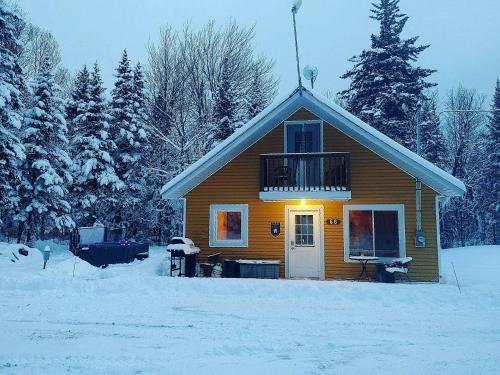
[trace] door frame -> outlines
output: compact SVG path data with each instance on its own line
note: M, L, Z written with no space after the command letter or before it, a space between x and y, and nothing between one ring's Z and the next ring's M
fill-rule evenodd
M316 119L314 120L290 120L284 121L284 142L283 149L285 154L290 153L288 149L288 131L287 129L288 125L301 125L314 124L318 124L319 128L319 137L320 135L319 144L319 151L320 153L324 152L324 123L323 119ZM320 161L320 170L323 171L324 169L324 162L322 158ZM320 181L322 185L324 182L324 173L320 174ZM286 159L284 165L289 165Z
M285 241L284 245L285 259L285 278L290 279L290 246L289 216L291 211L309 211L318 212L319 220L318 226L320 231L319 236L319 253L318 257L319 265L319 279L324 281L325 277L325 266L324 243L324 209L323 205L285 205Z
M287 127L288 125L307 124L319 124L320 128L320 139L319 143L320 147L320 151L318 152L323 152L324 148L323 141L323 135L324 123L322 119L318 119L314 120L296 120L284 121L284 149L283 147L284 153L289 153L287 145Z

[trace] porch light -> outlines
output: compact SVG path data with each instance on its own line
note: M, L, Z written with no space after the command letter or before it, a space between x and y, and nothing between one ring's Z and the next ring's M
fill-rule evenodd
M301 199L300 204L301 206L305 206L306 205L306 201L303 199Z

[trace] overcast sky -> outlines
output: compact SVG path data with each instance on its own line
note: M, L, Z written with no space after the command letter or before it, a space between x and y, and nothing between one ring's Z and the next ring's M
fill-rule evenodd
M243 25L256 25L255 50L275 60L275 73L280 79L280 92L285 93L297 83L291 17L291 0L135 0L18 0L32 22L51 31L60 44L64 65L72 71L97 60L101 66L106 86L112 87L114 70L125 47L131 59L146 64L146 43L157 39L160 27L168 24L179 30L188 21L197 27L213 19L220 24L226 24L232 19ZM495 80L500 74L500 0L402 0L399 7L410 16L404 33L406 37L419 35L421 43L432 45L420 56L419 65L438 70L431 79L438 84L441 96L460 83L491 96ZM319 72L316 88L323 92L329 89L337 91L346 87L348 82L339 78L351 65L346 59L370 46L369 34L377 30L378 24L369 18L370 0L304 0L298 16L299 47L302 67L306 64L318 66Z

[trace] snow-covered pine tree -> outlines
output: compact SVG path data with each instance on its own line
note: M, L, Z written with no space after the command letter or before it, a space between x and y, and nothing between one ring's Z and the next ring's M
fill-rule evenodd
M75 133L72 140L73 148L74 166L73 171L75 179L72 193L74 206L73 210L76 221L81 225L93 225L97 220L106 223L109 213L118 202L116 195L125 186L116 174L113 156L116 150L116 146L110 136L109 116L107 112L103 86L99 68L96 62L89 77L86 68L79 74L72 97L73 104L77 104L78 114L74 119L75 127Z
M21 49L16 29L17 25L23 22L19 16L2 0L0 0L0 223L6 221L17 208L19 199L15 185L19 182L17 171L25 157L24 148L19 137L22 121L22 106L21 95L25 88L22 72L18 61Z
M19 187L19 191L21 199L19 212L17 216L19 220L18 242L20 241L24 225L27 224L27 243L31 241L35 226L40 230L40 234L43 238L44 233L55 228L61 232L74 226L74 223L70 216L71 207L68 201L68 187L72 182L71 170L72 162L67 152L68 143L66 122L64 116L64 103L60 96L60 88L55 82L48 61L44 61L39 75L31 84L32 97L30 107L25 110L23 123L22 140L26 149L26 159L22 168L22 182Z
M222 71L215 102L214 113L215 130L214 135L214 142L217 143L221 142L232 134L234 130L233 123L236 114L236 110L235 100L231 86L229 62L226 57L222 66Z
M86 64L77 75L75 79L70 99L67 101L66 110L66 118L70 139L78 133L78 127L81 126L85 127L88 107L90 100L89 85L90 76Z
M134 110L136 119L145 122L146 118L146 110L145 105L146 101L145 84L144 75L141 64L138 62L133 71L133 90Z
M491 229L491 242L494 244L500 244L500 80L497 79L491 108L492 112L487 127L486 149L487 153L487 161L485 166L483 190L486 213L486 223Z
M428 45L416 45L418 37L402 39L401 34L409 17L399 11L399 0L380 0L378 4L373 4L371 18L381 22L378 35L371 34L371 49L362 51L360 55L352 57L349 61L354 62L354 67L340 77L351 80L349 88L339 93L340 97L348 102L347 109L377 129L408 148L415 150L415 124L413 117L419 100L423 99L423 90L434 85L426 82L426 78L435 71L413 66L420 53L429 47Z
M261 112L265 108L269 105L276 92L275 87L275 82L272 81L268 75L266 62L258 59L252 68L252 78L248 94L248 119L251 119Z
M144 74L143 75L142 66L138 62L133 71L133 105L134 113L133 122L136 128L137 133L136 138L140 144L137 156L138 158L134 165L128 180L128 190L129 206L125 213L128 226L128 236L137 237L148 231L146 218L148 214L148 200L149 196L147 180L147 172L144 166L144 160L149 150L149 143L147 138L146 127L147 116L146 113L146 98Z
M233 76L235 70L229 58L225 57L222 62L220 79L215 97L214 112L213 116L214 124L213 143L216 144L222 141L228 137L248 119L248 109L244 106L245 99L243 93L236 87L233 84L235 80Z
M423 102L420 119L421 139L421 156L440 167L444 169L447 165L447 152L443 134L441 129L439 116L437 112L437 94L433 92L428 99Z
M117 206L114 214L113 225L130 230L127 220L127 212L132 210L139 203L136 189L139 182L137 179L139 169L142 167L139 162L143 154L146 140L146 135L143 125L143 121L139 120L138 113L139 109L135 106L137 98L137 93L134 81L134 76L132 72L126 50L124 50L122 58L116 71L116 79L112 93L112 97L110 105L111 125L111 136L117 147L114 156L117 174L121 181L125 184L120 201L120 206Z

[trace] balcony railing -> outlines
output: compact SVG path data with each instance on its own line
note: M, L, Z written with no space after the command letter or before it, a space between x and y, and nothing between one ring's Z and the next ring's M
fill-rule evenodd
M351 190L350 162L350 153L332 152L301 153L267 154L260 155L260 191L263 192L313 192L317 191L336 192L345 192Z

